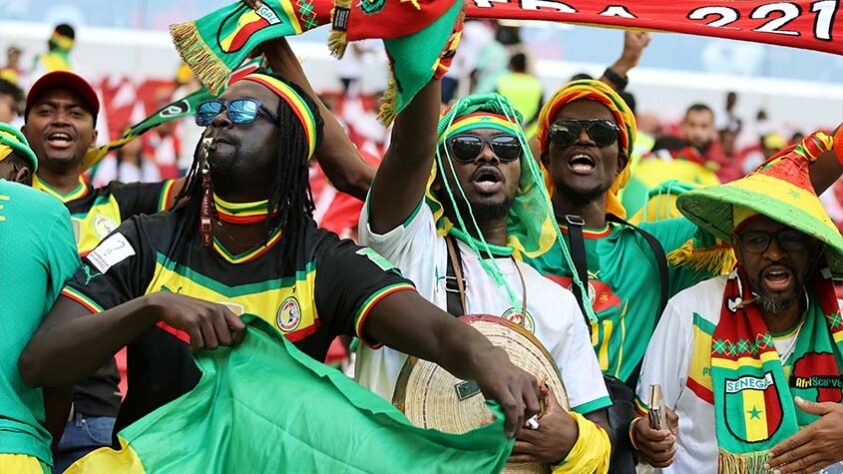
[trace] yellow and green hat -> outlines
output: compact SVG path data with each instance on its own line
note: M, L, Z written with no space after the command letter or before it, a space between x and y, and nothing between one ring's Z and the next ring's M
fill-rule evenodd
M38 163L36 155L30 148L27 140L21 132L8 124L0 122L0 161L2 161L14 152L18 154L29 161L32 167L33 174L38 169Z
M757 213L793 228L822 242L828 247L827 260L833 275L843 275L843 237L829 217L812 186L808 172L810 166L822 154L833 149L835 140L830 136L820 131L809 136L799 145L784 149L746 177L727 184L690 191L678 197L677 206L686 217L703 229L726 241L745 216ZM836 133L843 138L843 127Z

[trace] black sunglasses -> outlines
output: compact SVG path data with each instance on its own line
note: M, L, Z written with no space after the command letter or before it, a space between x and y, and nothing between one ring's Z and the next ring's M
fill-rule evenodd
M599 147L606 147L611 145L617 141L619 137L619 129L616 124L609 120L601 119L596 120L561 120L553 123L550 128L549 133L550 140L558 147L567 147L572 145L578 138L584 129L593 142Z
M209 126L213 121L222 111L226 111L228 119L235 125L244 125L254 122L258 116L262 114L274 124L278 125L278 117L268 109L258 100L249 98L243 98L229 101L225 103L219 100L211 100L200 103L196 108L195 121L197 125L202 127Z
M469 163L475 160L481 153L484 146L488 144L493 152L501 162L511 162L519 159L522 154L522 147L517 137L513 135L497 135L489 137L467 134L461 134L449 139L448 144L451 156L459 162L465 163Z
M785 229L774 233L762 231L746 231L738 234L738 239L745 251L751 253L763 253L768 249L773 239L777 241L779 247L786 252L803 252L807 250L810 244L810 238L802 233L792 229Z

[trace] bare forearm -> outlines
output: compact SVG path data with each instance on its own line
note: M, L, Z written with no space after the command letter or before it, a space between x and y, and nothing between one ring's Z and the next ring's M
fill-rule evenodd
M336 188L361 200L365 199L376 172L375 168L365 162L333 114L322 102L309 82L297 58L284 38L264 44L264 50L271 68L302 88L318 106L319 112L323 119L323 140L314 157L320 164L327 177Z
M417 94L409 105L396 118L390 146L378 170L377 178L371 192L369 222L374 232L383 234L393 229L405 221L419 203L424 195L436 151L438 117L441 97L440 81L436 80L428 84Z
M54 324L44 325L36 332L21 356L19 366L24 381L30 386L59 387L69 386L82 380L94 372L118 351L151 327L157 320L147 305L145 297L140 297L96 315L85 314L86 310L72 300L61 298L51 312L62 311L74 311L76 316L68 318Z
M383 300L372 310L365 329L370 336L394 349L438 364L457 377L468 379L475 373L475 368L482 363L477 357L498 351L484 336L468 325L430 304L415 292L406 291L393 294ZM406 308L414 308L409 313ZM401 313L401 317L394 316Z

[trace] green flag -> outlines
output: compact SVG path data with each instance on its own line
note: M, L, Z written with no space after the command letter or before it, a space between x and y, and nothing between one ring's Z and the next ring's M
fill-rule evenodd
M459 472L484 473L500 471L508 458L513 442L504 435L502 413L497 406L491 407L498 418L491 424L463 435L449 434L415 427L392 405L359 385L340 372L310 358L281 336L262 319L247 317L251 320L248 333L239 347L199 352L195 358L203 377L194 389L129 426L118 434L122 449L101 448L74 464L65 474L116 472L136 474L145 473L201 472L206 474L240 472L279 472L300 473L323 472Z
M194 114L196 107L199 103L216 98L205 88L201 88L181 99L177 100L162 107L140 122L129 127L120 138L98 148L89 150L84 159L84 169L89 169L103 159L108 153L121 147L147 131L157 126L170 121L186 117Z

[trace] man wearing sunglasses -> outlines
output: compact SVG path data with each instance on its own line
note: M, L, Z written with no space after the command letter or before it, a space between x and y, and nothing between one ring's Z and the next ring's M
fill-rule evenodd
M213 349L221 345L237 345L245 330L240 314L254 314L264 320L313 358L322 362L332 340L340 334L355 335L372 345L384 343L434 361L465 378L476 380L490 396L503 404L509 434L514 436L526 418L539 410L537 381L513 365L502 350L494 348L482 335L426 302L389 262L370 250L315 227L307 179L309 162L320 145L323 121L312 98L279 76L258 71L229 86L218 100L201 106L196 123L207 125L208 146L194 159L183 194L185 201L169 212L133 218L123 224L87 256L23 354L20 373L29 385L61 386L79 380L123 345L128 345L129 390L117 422L118 430L192 389L200 376L189 350ZM297 61L287 47L286 61Z
M669 297L703 280L731 270L726 257L732 253L730 249L686 219L680 218L634 226L624 221L626 214L618 196L629 180L629 160L636 134L635 117L617 93L601 81L580 80L566 84L553 95L540 114L537 144L559 226L566 237L542 257L528 260L537 270L565 287L576 289L572 282L573 271L587 279L588 297L583 303L591 306L598 322L591 324L592 341L604 374L621 382L613 392L613 426L616 436L624 436L620 431L634 414L631 405L641 361L655 326ZM825 190L840 174L841 168L833 157L823 156L810 172L816 189ZM579 265L569 266L563 257L564 249L580 255ZM580 251L573 245L578 236L581 243Z
M727 242L731 242L738 263L732 274L709 279L679 293L670 301L647 349L638 389L639 399L646 400L651 384L661 384L665 409L673 423L653 430L645 418L637 419L631 434L642 458L667 472L756 472L813 473L843 459L843 325L831 278L843 275L843 238L824 210L806 172L824 154L833 161L843 158L843 132L838 131L836 139L819 132L809 136L798 146L782 152L751 175L731 183L685 193L678 198L678 208L691 221Z
M466 314L492 314L523 326L545 345L559 367L573 411L569 414L553 403L534 430L523 430L516 443L509 462L564 463L558 472L607 472L610 447L607 434L594 423L607 426L604 409L609 403L594 353L590 351L587 330L573 295L549 281L521 260L527 255L540 256L555 236L551 207L542 189L542 174L529 153L518 115L506 99L496 94L478 95L460 99L440 117L437 128L439 83L435 80L420 93L415 103L396 120L391 145L382 162L361 215L359 234L362 242L376 250L400 268L425 298L457 317ZM393 400L396 383L407 356L392 349L359 349L355 374L359 382L388 400Z

